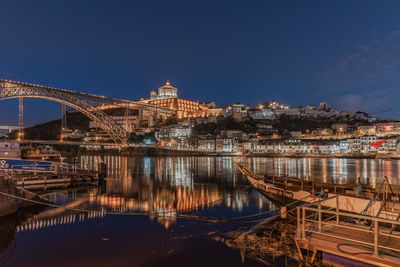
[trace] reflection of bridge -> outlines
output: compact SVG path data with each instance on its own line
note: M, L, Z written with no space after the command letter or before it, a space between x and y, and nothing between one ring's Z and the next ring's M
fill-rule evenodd
M16 226L16 232L27 231L31 231L63 224L72 224L84 221L89 219L102 218L108 213L116 214L120 213L127 214L136 214L147 215L152 219L157 218L158 222L168 228L176 219L182 213L186 213L219 205L223 198L223 194L215 188L201 185L191 190L180 187L176 190L170 190L166 188L158 188L154 193L154 197L147 199L139 199L135 197L125 197L116 195L100 194L95 190L91 190L88 196L80 197L68 203L56 208L45 210ZM51 192L48 196L53 199L57 194Z
M78 222L82 222L85 220L90 219L101 218L105 216L105 213L100 211L98 212L92 211L94 212L84 212L73 214L68 214L51 217L45 218L34 218L29 220L25 222L20 225L17 225L16 230L17 232L26 231L31 231L63 224L72 224Z
M74 91L58 89L51 87L6 80L0 80L0 100L15 98L19 98L21 99L25 97L46 99L64 104L84 114L92 120L109 135L117 143L126 145L127 133L125 129L102 110L102 106L110 106L121 107L129 109L135 109L140 111L147 110L152 112L156 116L170 116L175 114L175 111L171 110L170 108L141 103L134 101L117 99L108 97L76 92Z

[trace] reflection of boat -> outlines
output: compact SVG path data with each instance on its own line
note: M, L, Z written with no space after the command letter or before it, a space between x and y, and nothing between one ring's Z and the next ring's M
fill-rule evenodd
M389 219L400 220L400 204L399 199L400 187L395 188L385 179L383 183L377 188L373 188L367 185L361 184L335 184L319 183L303 180L296 178L288 178L262 175L248 170L238 163L237 167L243 175L245 175L252 185L261 193L274 202L281 206L293 206L308 202L325 199L322 205L327 208L332 208L340 210Z

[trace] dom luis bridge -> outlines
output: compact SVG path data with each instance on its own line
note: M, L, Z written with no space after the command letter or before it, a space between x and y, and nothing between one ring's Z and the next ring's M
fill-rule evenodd
M93 121L112 138L115 143L125 146L127 145L128 130L118 123L104 111L108 107L112 106L134 110L138 110L138 114L143 114L143 110L149 112L156 118L167 118L176 115L176 111L168 107L159 106L130 100L119 99L91 94L84 93L40 85L0 79L0 100L3 100L15 98L19 98L19 127L23 128L23 98L38 98L53 101L60 103L64 106L68 106L80 112Z

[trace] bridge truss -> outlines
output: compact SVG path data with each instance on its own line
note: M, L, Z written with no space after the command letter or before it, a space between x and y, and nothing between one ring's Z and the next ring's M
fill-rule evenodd
M110 136L115 142L127 146L127 131L118 123L113 120L112 117L105 113L102 107L111 106L115 106L128 107L132 109L147 110L160 115L169 116L173 116L176 112L166 107L162 107L138 102L134 101L117 99L108 97L91 94L81 93L74 91L27 83L0 79L0 100L15 98L38 98L50 100L64 104L82 113L92 120Z

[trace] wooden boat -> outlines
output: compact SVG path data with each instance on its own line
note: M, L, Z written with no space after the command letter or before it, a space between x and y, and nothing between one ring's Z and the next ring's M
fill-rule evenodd
M23 159L34 160L42 160L47 161L60 162L61 160L61 156L60 152L56 151L52 146L48 145L40 145L35 147L31 146L25 146L21 147L21 156Z
M279 206L286 206L290 209L302 204L322 200L324 208L328 208L370 216L374 216L394 220L400 220L400 203L399 199L400 191L400 187L391 185L386 177L382 183L375 188L364 184L340 184L318 183L295 178L268 176L253 172L239 164L235 164L241 173L246 176L250 183L261 193L273 202Z

